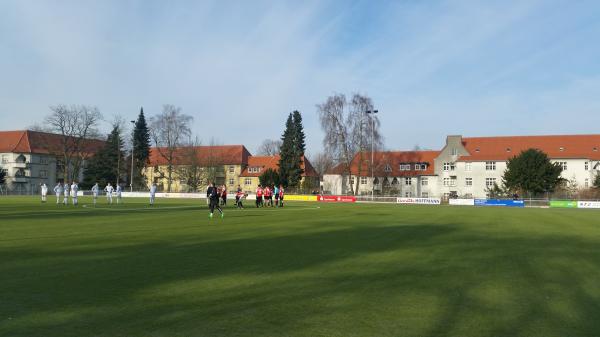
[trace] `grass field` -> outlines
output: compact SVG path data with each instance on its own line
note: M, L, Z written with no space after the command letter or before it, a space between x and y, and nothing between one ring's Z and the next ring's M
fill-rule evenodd
M52 203L42 205L35 197L0 197L0 336L84 337L89 336L312 336L600 336L600 211L584 210L518 209L350 204L289 203L285 209L227 209L225 218L209 220L202 201L160 200L156 209L148 209L143 199L127 200L126 206L108 208L58 207Z

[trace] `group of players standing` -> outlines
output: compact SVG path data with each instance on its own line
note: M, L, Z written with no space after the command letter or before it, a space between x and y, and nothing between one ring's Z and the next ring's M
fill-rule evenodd
M256 193L256 207L284 207L284 189L282 185L277 186L273 185L271 186L265 185L264 189L259 183ZM275 202L273 202L273 198L275 198Z
M57 205L61 204L61 198L63 205L69 205L69 197L70 197L74 206L78 205L78 195L79 187L77 182L73 181L70 185L66 182L63 186L59 181L53 189L56 196L56 203ZM118 183L115 189L109 182L103 190L106 194L108 204L113 204L113 196L115 196L119 205L122 201L122 188ZM98 183L96 183L91 190L93 197L93 203L96 207L98 197L100 193L100 188ZM41 184L41 193L42 201L44 204L47 200L48 187L45 184Z
M282 185L276 186L266 186L263 188L259 183L256 193L256 207L284 207L284 189ZM214 209L218 210L222 218L224 217L224 213L221 207L227 205L227 189L225 185L217 186L211 182L207 189L206 196L210 211L209 218L213 217ZM235 196L235 208L244 209L243 202L248 197L247 193L243 192L241 186L238 186ZM273 201L273 197L275 198L275 202Z

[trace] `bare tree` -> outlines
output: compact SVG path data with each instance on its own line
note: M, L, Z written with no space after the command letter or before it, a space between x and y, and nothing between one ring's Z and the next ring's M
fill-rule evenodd
M163 106L163 110L161 114L152 117L150 125L151 132L151 136L154 142L159 155L165 159L167 163L167 173L168 185L167 190L171 193L173 167L176 160L176 151L182 145L183 141L191 136L191 131L189 125L193 119L191 116L181 113L181 108L168 104Z
M201 142L197 136L193 139L190 139L186 145L181 149L182 160L181 164L183 165L178 166L178 175L181 180L185 181L189 192L198 192L204 181L204 168L200 159L201 154L200 150Z
M282 144L282 141L280 140L265 139L258 148L257 151L257 155L264 156L271 156L278 155L280 152L280 148Z
M61 155L61 169L63 173L64 182L76 179L82 168L83 162L92 154L88 146L93 139L99 137L98 124L102 117L97 107L82 105L73 105L69 106L61 104L62 105L50 106L51 114L46 117L47 130L61 135L60 149L58 149Z
M379 131L380 123L378 117L374 114L366 112L374 110L372 101L369 97L358 94L354 94L349 102L344 94L337 94L327 98L326 102L317 105L321 126L325 134L323 142L325 148L325 152L337 161L343 164L347 175L351 177L351 166L354 156L360 152L358 167L360 175L365 157L366 151L376 150L382 148L383 140ZM354 187L351 183L351 193L355 194Z
M325 152L321 152L316 155L311 161L311 164L312 162L314 168L321 178L326 172L335 166L335 162L334 159L329 153Z

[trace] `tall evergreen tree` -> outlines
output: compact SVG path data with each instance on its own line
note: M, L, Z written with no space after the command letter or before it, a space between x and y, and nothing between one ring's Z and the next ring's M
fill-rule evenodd
M150 133L145 119L144 112L142 107L135 123L132 136L133 138L133 149L134 163L133 178L134 186L139 188L146 185L143 176L143 171L149 162L150 148L151 144Z
M125 173L126 165L123 150L123 142L121 134L121 128L116 124L108 136L104 147L98 151L90 161L84 172L84 181L82 185L83 188L88 188L97 182L103 187L109 182L114 185L120 182Z
M293 113L294 137L294 146L299 156L303 156L305 152L306 148L305 141L305 136L302 121L302 117L299 111L295 110Z
M280 152L279 171L281 183L285 186L298 186L301 179L302 170L301 167L301 159L304 152L304 134L302 129L301 118L298 112L298 118L294 118L295 113L290 113L286 122L286 127L282 136L282 143ZM295 127L298 125L300 126L299 128ZM295 123L297 120L298 124Z

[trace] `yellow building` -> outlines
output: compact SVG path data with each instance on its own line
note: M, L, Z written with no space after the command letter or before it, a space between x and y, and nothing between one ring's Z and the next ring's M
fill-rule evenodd
M280 158L279 154L274 156L249 156L247 165L240 175L239 179L239 183L243 190L248 193L254 193L259 185L259 177L268 169L278 170L278 165ZM301 185L306 181L311 181L315 187L318 186L318 175L306 157L302 157L301 167L303 171L302 176Z
M225 146L200 146L179 148L175 151L172 172L171 192L194 192L194 188L190 184L191 177L200 182L195 191L204 191L210 179L218 185L226 185L228 190L232 191L237 187L240 175L246 167L251 153L242 145L227 145ZM159 191L168 191L168 155L165 148L151 148L150 155L150 163L144 171L148 188L152 183L156 183ZM190 173L190 169L195 171Z
M205 190L209 180L213 181L218 185L226 185L227 189L231 193L237 190L238 186L245 192L254 193L258 186L260 176L268 169L278 170L279 156L252 156L243 145L228 145L224 146L206 146L186 147L175 150L172 173L171 192L192 192ZM168 167L166 158L168 154L165 148L151 148L150 155L150 164L144 171L148 188L152 183L156 183L159 191L168 191ZM302 181L317 182L313 185L318 186L318 175L308 160L304 157L301 164L303 170ZM190 177L194 177L196 182L200 181L197 187L193 188L194 183L190 184Z

